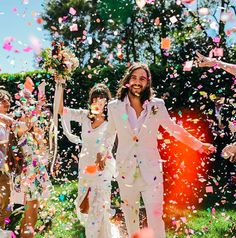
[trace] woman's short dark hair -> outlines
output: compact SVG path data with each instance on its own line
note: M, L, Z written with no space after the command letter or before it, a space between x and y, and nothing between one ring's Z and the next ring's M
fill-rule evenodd
M128 90L127 84L129 84L130 79L134 71L138 69L142 69L146 72L148 79L148 84L146 88L142 94L141 94L140 98L142 105L146 100L150 100L153 97L154 93L152 86L151 73L149 68L146 64L137 62L138 63L133 63L127 70L123 78L120 82L120 86L117 92L117 98L122 101L123 101L127 94L129 89Z
M106 100L106 104L105 104L103 112L105 116L105 120L107 120L108 114L107 116L108 112L107 105L109 101L110 101L112 97L111 98L111 93L109 89L105 84L99 83L100 84L96 84L93 88L90 89L89 96L88 105L89 103L89 111L88 118L92 121L96 120L95 119L95 118L91 111L91 104L93 103L93 99L96 98L105 98Z

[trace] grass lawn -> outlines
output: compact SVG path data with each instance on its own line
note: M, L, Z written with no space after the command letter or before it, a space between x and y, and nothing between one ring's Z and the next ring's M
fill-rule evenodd
M194 210L172 208L173 214L168 214L169 218L166 223L167 237L198 237L211 238L236 237L236 211L232 209L228 209L220 208L216 209ZM35 238L84 238L84 228L80 225L75 213L75 207L73 202L76 197L77 189L77 182L68 182L61 185L55 185L55 190L47 203L43 205L40 211L40 218L37 224L38 232ZM122 219L118 221L118 218L115 222L122 222ZM117 200L113 203L117 204Z

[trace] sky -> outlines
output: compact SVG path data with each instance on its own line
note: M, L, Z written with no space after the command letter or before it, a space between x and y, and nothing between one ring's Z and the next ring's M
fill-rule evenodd
M43 5L44 0L0 0L0 69L0 73L14 73L24 71L31 71L35 69L34 64L34 57L35 53L39 51L39 47L45 48L50 46L50 40L49 33L43 29L42 22L40 16L43 10ZM5 49L3 48L5 45Z

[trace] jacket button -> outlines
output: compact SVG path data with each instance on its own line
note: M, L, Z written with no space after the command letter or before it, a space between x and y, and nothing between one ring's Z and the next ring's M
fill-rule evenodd
M134 157L136 158L137 156L135 153Z

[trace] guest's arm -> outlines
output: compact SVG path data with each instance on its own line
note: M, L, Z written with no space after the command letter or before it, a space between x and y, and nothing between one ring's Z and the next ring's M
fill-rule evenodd
M233 75L236 76L236 65L234 64L227 63L216 59L214 58L206 57L201 54L198 52L196 52L197 56L198 64L199 67L216 67L220 68Z

